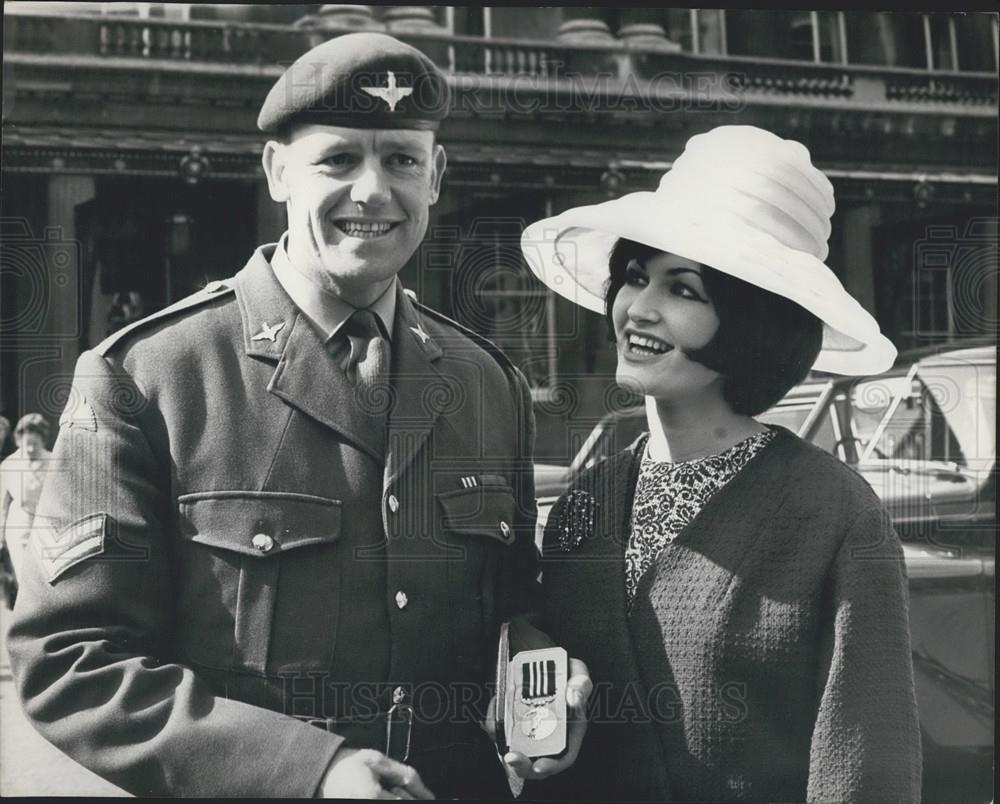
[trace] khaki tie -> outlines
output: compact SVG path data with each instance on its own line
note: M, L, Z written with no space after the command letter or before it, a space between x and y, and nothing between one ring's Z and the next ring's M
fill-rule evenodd
M371 445L384 454L386 417L391 401L388 372L389 352L387 340L383 336L375 314L366 308L355 311L345 323L342 330L349 343L349 352L341 366L349 383L356 388L355 401L356 409L371 420Z

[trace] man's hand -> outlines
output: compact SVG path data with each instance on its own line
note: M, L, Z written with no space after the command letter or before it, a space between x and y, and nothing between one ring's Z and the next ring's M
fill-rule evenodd
M593 688L588 668L581 660L569 658L569 675L566 691L568 721L567 726L567 749L560 757L543 757L533 761L521 752L508 752L502 760L521 778L539 780L558 773L570 767L575 761L579 753L587 728L586 709L588 700ZM494 701L490 703L490 712L484 725L488 733L495 734L495 724L493 714Z
M377 750L341 748L335 755L320 784L316 796L322 798L344 798L398 800L433 799L434 795L423 783L418 773L414 768L391 759Z

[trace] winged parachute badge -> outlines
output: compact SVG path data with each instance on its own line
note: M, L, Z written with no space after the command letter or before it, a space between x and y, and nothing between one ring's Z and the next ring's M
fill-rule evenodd
M277 333L285 326L284 322L280 322L274 325L269 326L266 321L262 324L263 328L262 331L250 337L252 341L266 340L273 343L276 339Z
M390 111L395 111L397 103L413 93L413 89L409 87L402 87L397 85L396 77L392 71L387 71L387 85L384 87L361 87L365 92L386 102Z

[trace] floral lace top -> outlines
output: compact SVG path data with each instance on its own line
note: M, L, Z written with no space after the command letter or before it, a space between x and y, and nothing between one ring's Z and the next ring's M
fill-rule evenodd
M711 497L740 471L776 434L769 430L748 437L719 454L684 462L655 461L649 456L648 444L642 458L632 510L629 541L625 554L627 603L631 606L639 580L663 550L690 523Z

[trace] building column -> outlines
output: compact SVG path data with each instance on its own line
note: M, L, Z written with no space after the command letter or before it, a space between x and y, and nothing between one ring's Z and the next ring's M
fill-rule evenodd
M875 301L875 284L873 258L873 237L874 229L881 224L881 207L877 204L867 204L845 210L840 227L840 241L842 245L842 263L844 267L843 283L847 291L853 295L865 309L874 315L876 310Z
M998 334L998 282L998 258L996 248L998 240L998 224L996 216L981 221L982 228L979 233L983 245L981 261L977 259L971 261L979 271L980 275L972 277L972 282L978 291L980 307L978 315L973 314L969 334L977 335L987 335L996 338Z
M601 9L596 7L563 7L563 21L558 31L557 41L573 44L611 43L615 40L607 24L602 18Z
M41 265L46 273L42 286L48 295L42 337L58 346L58 356L46 363L43 372L26 373L22 397L23 412L39 411L55 426L62 411L57 409L65 399L80 350L83 322L83 255L75 224L77 206L94 198L96 191L94 177L85 175L57 175L49 177L47 193L48 210L46 231L38 239L43 260Z

